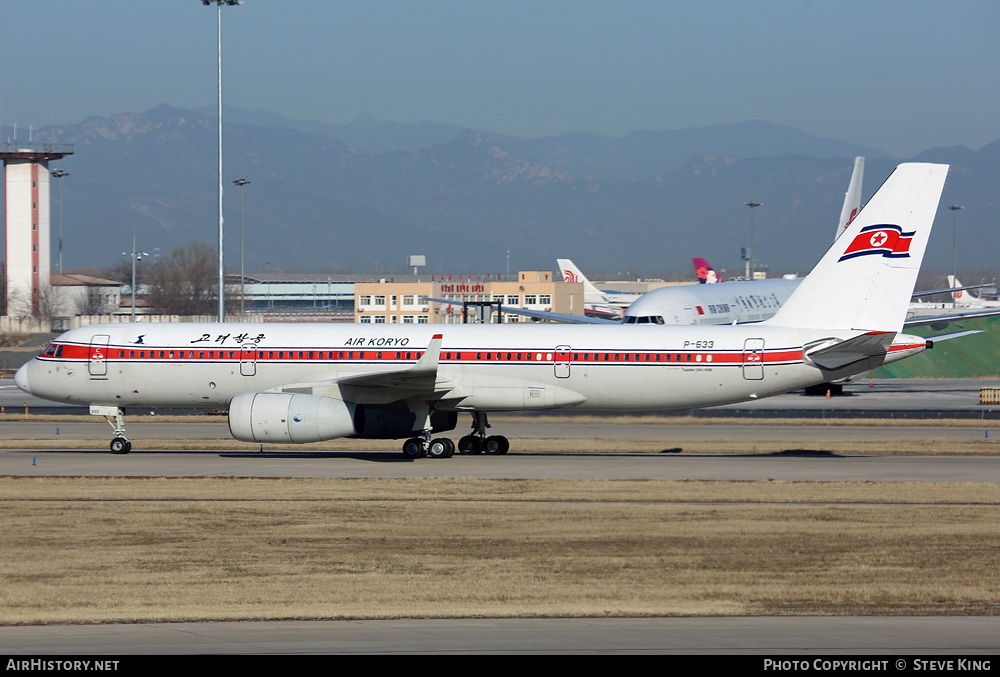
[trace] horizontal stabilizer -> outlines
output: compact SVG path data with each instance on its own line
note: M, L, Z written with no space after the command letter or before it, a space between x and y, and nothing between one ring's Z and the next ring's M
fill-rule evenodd
M822 340L812 347L806 346L804 350L804 360L822 369L834 371L848 367L873 358L884 358L896 334L892 332L872 332L842 341L835 339Z
M944 334L939 334L926 337L928 348L934 347L932 344L944 341L984 332L981 330L967 330L965 331L961 331Z

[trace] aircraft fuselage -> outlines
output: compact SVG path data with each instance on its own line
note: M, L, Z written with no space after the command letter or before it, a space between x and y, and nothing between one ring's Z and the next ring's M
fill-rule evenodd
M338 383L352 376L402 371L418 363L435 333L443 336L433 388L438 409L496 411L568 408L605 411L648 410L701 407L760 398L827 381L833 374L803 360L803 347L824 338L848 339L865 332L833 337L828 329L814 331L768 326L637 326L633 327L480 325L280 324L135 324L94 325L66 332L18 373L18 384L37 396L61 402L121 407L224 407L237 394L272 390L299 383L330 384L327 394L353 402L405 402L408 391ZM899 334L883 361L892 361L924 349L923 339Z

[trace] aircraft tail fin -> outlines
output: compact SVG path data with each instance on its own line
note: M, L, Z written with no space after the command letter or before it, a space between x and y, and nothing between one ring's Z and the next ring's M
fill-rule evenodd
M898 166L845 231L768 323L778 325L815 328L899 332L902 328L947 175L948 165L924 163L906 163Z
M962 287L962 285L956 276L948 275L947 278L949 288L953 289ZM968 300L964 298L965 292L961 289L951 292L952 299L955 301L963 301Z
M703 284L720 283L725 281L721 275L703 258L692 258L692 262L694 266L699 283Z
M606 301L606 295L594 286L573 262L568 259L556 259L565 282L578 282L584 284L584 298L585 302L595 302Z
M857 215L860 209L861 193L864 169L864 157L859 156L855 158L854 167L848 189L846 193L844 202L834 241L840 238L840 237Z

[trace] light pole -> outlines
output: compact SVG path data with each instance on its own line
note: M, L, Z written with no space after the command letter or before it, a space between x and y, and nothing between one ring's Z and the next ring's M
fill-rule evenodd
M952 286L958 286L957 283L957 211L963 209L964 207L956 203L948 207L953 213L953 267ZM957 307L957 301L953 291L953 307Z
M245 288L244 265L244 186L252 182L244 178L233 180L234 184L240 187L241 191L241 316L245 315L244 308Z
M63 272L62 259L63 239L62 234L62 223L63 219L62 202L62 178L71 174L61 169L51 171L51 175L59 179L59 227L58 250L58 271L60 275Z
M133 246L131 252L122 252L123 257L127 255L131 256L132 262L131 300L131 322L135 323L135 308L136 286L136 263L143 256L148 256L147 252L141 252L136 250L135 231L133 231Z
M271 294L270 273L269 269L270 263L269 261L265 263L265 268L267 280L267 288L268 306L269 310L273 308L273 304L271 300Z
M755 254L755 240L754 217L753 209L762 205L763 204L752 200L743 204L751 209L751 231L750 254L747 261L747 277L749 280L753 280L754 270L755 266L754 262Z
M213 3L217 5L218 15L218 223L218 320L221 324L225 319L224 280L223 221L223 185L222 100L222 18L221 9L223 5L232 6L242 4L242 0L200 0L205 7Z

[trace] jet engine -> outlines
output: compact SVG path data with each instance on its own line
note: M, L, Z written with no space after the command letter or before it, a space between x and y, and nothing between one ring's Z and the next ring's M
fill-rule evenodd
M399 439L415 435L416 415L405 407L358 405L335 398L310 394L254 392L235 396L229 406L229 425L232 436L240 441L282 443L306 443L348 437L372 439ZM431 416L432 434L453 430L457 423L457 411L436 411Z
M355 435L358 431L358 421L363 415L358 406L335 398L306 394L250 392L235 396L229 406L229 425L232 436L240 441L283 443L304 443L328 440Z

